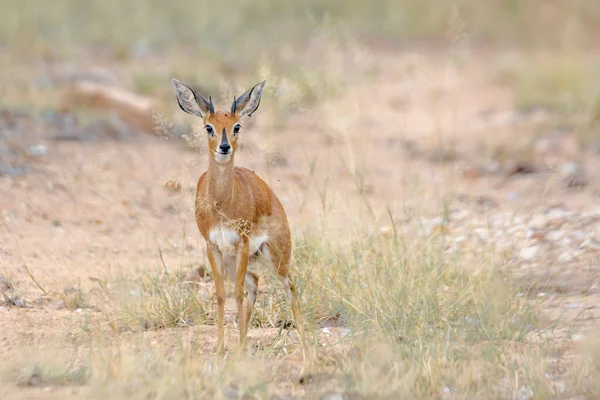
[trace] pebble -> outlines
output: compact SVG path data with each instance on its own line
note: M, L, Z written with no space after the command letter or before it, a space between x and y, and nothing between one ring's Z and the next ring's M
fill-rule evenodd
M571 235L577 240L582 241L586 240L589 235L581 231L576 231Z
M546 226L548 220L546 216L542 215L535 215L537 216L533 217L529 223L530 226L534 228L541 228L545 226Z
M530 387L526 386L520 389L517 396L517 399L522 400L528 400L534 397L534 393L532 389Z
M574 163L565 163L561 168L561 173L563 181L566 186L570 188L577 188L587 186L589 179L585 170L580 164Z
M524 260L529 261L533 259L535 257L539 250L539 246L535 245L534 246L526 247L521 249L520 252L520 258Z
M561 253L557 260L560 263L565 263L570 262L573 258L569 253L565 252L564 252L562 253Z
M515 201L515 202L520 200L521 198L517 193L509 192L506 196L507 200L511 201Z
M481 240L485 240L489 239L489 232L487 229L481 228L476 228L474 231L474 232Z
M554 208L549 211L547 217L551 220L563 221L573 216L575 214L571 211L565 210L564 209Z
M47 154L47 148L46 146L42 144L37 144L39 145L34 145L27 148L26 153L28 156L33 157L41 157Z
M559 240L564 236L566 232L563 230L555 230L548 232L545 236L546 239L551 241L555 241Z
M572 334L571 340L575 342L581 342L584 338L585 340L585 336L581 334L574 334L573 336Z

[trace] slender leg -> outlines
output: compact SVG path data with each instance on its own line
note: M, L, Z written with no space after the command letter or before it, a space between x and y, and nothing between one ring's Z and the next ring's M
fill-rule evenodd
M304 363L311 360L307 357L309 356L306 342L304 329L303 322L301 318L297 301L296 291L295 287L291 281L290 282L289 276L282 276L278 276L278 277L283 286L291 306L293 317L296 324L297 329L300 341L302 346L303 358Z
M222 257L217 246L211 243L208 243L208 257L211 267L215 283L217 302L217 354L221 356L225 354L224 347L224 310L226 298L226 294L222 272Z
M248 293L248 298L246 308L246 330L248 329L251 316L256 300L258 289L258 285L259 277L255 272L247 271L245 279L245 288Z
M238 320L240 332L240 349L245 352L246 348L246 344L247 324L243 309L244 293L244 285L247 269L249 258L249 242L246 235L242 240L242 246L239 258L239 262L237 267L236 274L234 293L238 311Z

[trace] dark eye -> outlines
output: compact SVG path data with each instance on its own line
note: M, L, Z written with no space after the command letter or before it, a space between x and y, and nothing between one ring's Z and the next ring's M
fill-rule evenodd
M237 124L238 125L235 125L233 129L233 133L236 135L240 132L241 128L241 125Z
M209 125L206 125L205 127L206 131L209 135L213 135L214 133L213 127Z

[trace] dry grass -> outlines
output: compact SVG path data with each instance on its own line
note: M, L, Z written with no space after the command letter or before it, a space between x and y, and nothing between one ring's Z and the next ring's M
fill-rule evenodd
M49 363L37 360L18 363L4 376L6 380L31 381L33 375L47 384L69 384L74 371L85 371L85 388L91 397L130 398L264 398L289 392L317 397L333 392L367 398L562 398L566 394L598 394L593 378L597 373L597 359L590 350L588 360L571 369L573 378L559 377L561 385L549 377L549 356L561 350L547 338L552 326L539 315L539 305L528 296L522 296L505 271L504 265L493 262L492 252L449 251L441 235L418 239L411 235L389 233L370 235L355 233L350 243L342 244L312 228L306 235L298 235L295 253L296 282L303 299L301 307L319 362L312 381L305 385L298 384L297 365L290 361L299 357L296 336L285 329L273 330L280 316L289 314L288 306L275 283L273 297L263 293L259 298L251 331L262 330L272 339L251 339L251 360L238 359L232 352L225 362L216 361L209 350L189 337L200 324L214 324L215 313L211 282L200 287L165 269L101 285L101 313L83 328L91 339L89 352L76 363ZM325 319L340 327L323 329ZM127 333L132 330L139 332L133 336Z
M512 280L506 260L500 259L493 248L471 247L450 251L443 233L420 237L417 226L391 224L386 234L367 224L364 217L361 229L340 238L317 226L296 227L294 280L302 297L301 307L310 340L319 362L309 383L298 383L299 345L288 321L289 306L272 276L267 275L251 322L251 358L242 360L230 353L225 361L213 358L214 335L204 333L205 342L195 341L194 334L215 324L213 282L190 282L183 268L175 271L160 258L161 267L133 275L98 280L94 291L78 287L58 293L48 291L30 275L40 290L63 301L69 311L89 307L91 317L80 326L86 351L76 353L58 345L53 356L38 351L18 357L1 372L3 381L32 386L83 384L87 397L132 399L322 397L338 392L354 398L497 398L544 399L583 395L600 397L600 356L597 342L590 341L566 373L553 375L550 359L564 356L568 350L551 339L556 321L548 321L541 315L540 300L521 292L522 285ZM529 46L588 46L590 37L598 37L600 8L582 0L566 2L495 0L484 2L457 0L441 7L439 1L377 0L375 4L358 1L287 3L272 1L231 3L141 0L125 3L112 0L82 4L73 0L20 2L0 0L0 44L10 51L10 59L0 56L1 66L13 73L1 77L2 106L19 104L34 108L55 105L56 92L42 98L29 70L32 58L51 66L54 62L107 60L123 69L121 84L155 97L174 111L169 77L175 76L223 99L229 99L249 82L268 76L270 82L263 107L273 109L280 122L348 86L358 65L364 79L374 63L363 44L380 41L422 40L453 45L457 40ZM579 53L532 57L504 72L505 81L513 86L519 108L547 107L565 121L581 128L598 120L598 65L588 64ZM368 210L367 179L358 168L346 166ZM331 206L329 176L318 190L325 216ZM147 68L154 56L167 59L157 71ZM6 304L13 288L7 279L2 290ZM174 194L183 189L177 183L167 186Z
M186 326L204 323L206 319L205 305L206 301L206 294L199 291L196 285L187 281L178 274L172 274L166 270L160 270L153 273L149 272L143 272L132 278L123 278L106 285L105 290L100 292L99 307L109 327L118 332L127 331L152 330Z

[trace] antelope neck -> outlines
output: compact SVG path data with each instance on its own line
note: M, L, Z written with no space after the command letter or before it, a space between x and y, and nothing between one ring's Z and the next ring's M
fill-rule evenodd
M225 164L220 164L215 161L213 157L210 157L208 172L208 192L210 196L215 198L217 201L230 200L233 198L234 182L234 174L233 153L231 159Z

